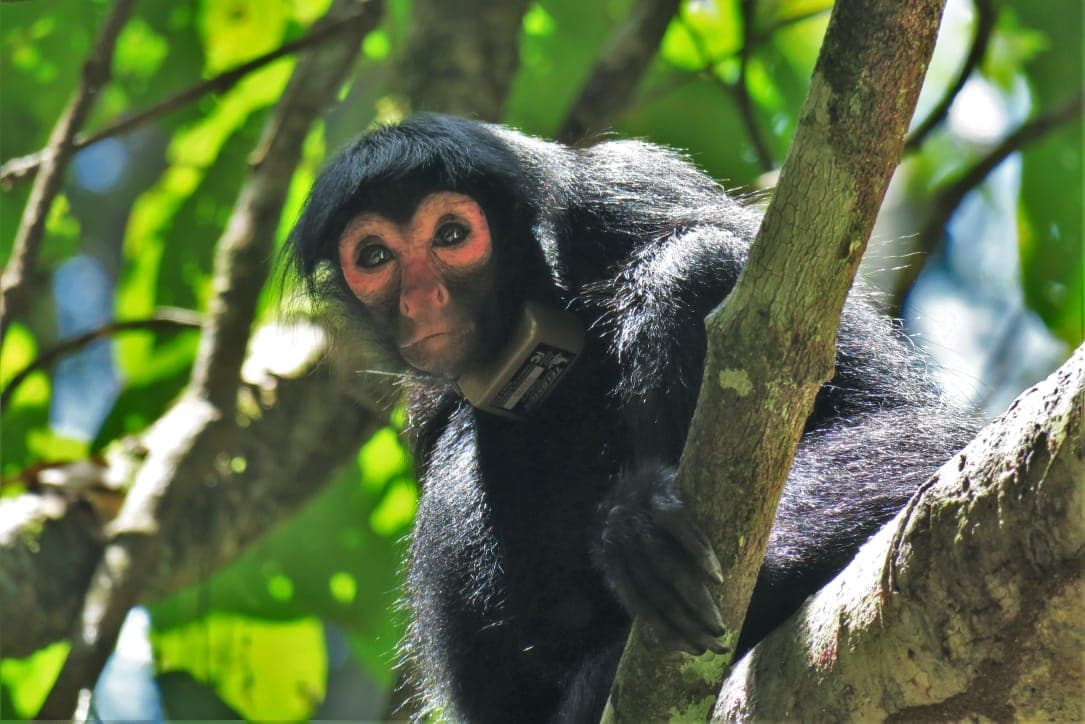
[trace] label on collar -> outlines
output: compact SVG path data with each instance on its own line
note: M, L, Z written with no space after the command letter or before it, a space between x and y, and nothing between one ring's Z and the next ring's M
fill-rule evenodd
M505 385L501 387L491 401L491 405L516 416L523 416L538 405L558 383L576 358L576 353L556 348L546 344L539 344L524 364Z
M545 400L566 374L583 349L584 331L579 319L568 311L534 302L526 302L521 317L502 354L487 364L464 374L456 381L461 393L475 408L494 414L517 418L525 417Z

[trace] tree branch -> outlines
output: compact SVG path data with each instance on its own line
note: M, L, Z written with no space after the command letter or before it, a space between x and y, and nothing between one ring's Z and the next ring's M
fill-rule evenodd
M613 35L582 89L577 101L567 115L557 135L558 140L568 144L580 142L590 134L604 129L627 108L644 73L656 53L670 21L678 11L680 0L640 0L632 9L628 18Z
M707 318L708 344L704 379L677 478L687 500L699 503L694 513L724 565L724 584L714 590L732 646L736 641L764 553L777 502L816 393L832 374L840 313L892 173L901 155L904 136L935 41L944 1L898 3L891 0L840 0L835 4L790 153L743 272L723 304ZM603 718L611 722L704 717L710 709L728 659L689 659L682 654L663 650L636 620Z
M763 137L757 122L748 84L748 70L750 58L754 49L755 35L752 27L756 13L754 0L742 0L741 7L743 18L743 39L740 54L739 74L733 92L735 99L761 170L765 172L773 170L775 164L768 146Z
M44 351L22 370L15 374L0 395L0 410L6 408L16 389L34 372L53 365L56 361L80 350L93 342L122 332L139 330L162 331L190 328L199 328L201 318L198 313L187 309L171 308L162 308L151 317L144 319L112 321L88 331L65 340Z
M437 111L494 121L500 119L512 80L519 65L518 41L528 0L508 0L496 3L483 0L415 0L412 4L412 22L400 68L404 89L413 111Z
M246 382L236 416L192 448L189 454L198 460L219 459L199 480L199 493L175 496L176 518L185 524L160 527L161 556L142 597L149 601L202 579L211 571L227 565L267 531L288 518L313 497L336 469L353 459L359 444L388 422L388 410L377 402L386 396L384 380L357 379L352 370L322 361L328 351L325 337L307 328L274 330L271 345L255 351L246 363ZM22 657L70 634L88 582L105 546L107 527L87 506L63 500L48 492L0 499L0 609L17 617L20 625L4 627L4 656ZM107 450L103 479L129 481L154 446L172 447L173 420L190 408L183 406L141 434ZM298 352L300 361L284 368L282 347ZM245 461L244 470L221 464L222 459ZM188 463L181 472L192 473Z
M963 64L955 81L949 87L939 103L905 141L905 154L917 151L928 135L944 121L955 99L975 69L983 60L993 31L997 15L991 0L974 0L974 5L977 14L971 46Z
M720 721L828 720L833 721L900 721L987 720L1080 721L1085 715L1081 695L1085 682L1079 642L1085 637L1081 605L1085 589L1085 345L1064 366L1021 396L958 455L946 463L905 509L862 549L856 559L777 631L761 642L736 665L722 690L712 719Z
M357 13L314 28L305 35L249 61L190 87L141 111L124 116L93 133L80 133L74 139L71 146L73 151L78 151L104 139L124 134L197 101L207 95L226 92L251 73L281 58L316 45L335 35L348 29L360 20L368 10L362 10ZM47 155L47 149L9 160L0 167L0 184L7 188L35 173Z
M283 99L269 121L257 152L257 166L241 194L216 254L214 293L203 331L189 394L154 425L162 436L153 443L117 518L109 529L110 538L88 587L78 621L70 636L71 650L38 718L67 718L88 694L114 646L124 617L139 598L160 561L165 535L180 523L181 500L201 496L201 485L213 474L222 451L215 451L234 423L241 364L257 297L263 282L282 203L306 133L321 111L334 101L364 35L376 25L383 5L372 0L365 5L370 12L353 26L354 32L340 37L299 61ZM357 4L351 0L338 0L329 11L329 18L341 17Z
M918 248L909 257L908 264L902 268L895 282L895 290L887 313L893 316L900 316L909 293L922 270L926 260L939 246L946 226L966 196L983 182L989 174L1011 155L1044 138L1055 129L1080 117L1085 103L1085 94L1080 94L1067 102L1034 117L1020 126L957 178L938 191L929 216L918 236Z
M136 0L116 0L83 67L82 76L71 99L59 118L51 133L41 171L36 178L16 234L12 255L0 278L0 347L2 345L11 322L24 316L30 299L31 280L44 234L46 222L52 203L62 186L64 171L73 153L72 143L75 135L87 118L101 88L109 81L112 71L112 58L116 40L132 12Z
M212 283L214 294L210 301L192 377L193 392L205 398L227 415L235 402L246 346L239 342L248 338L260 293L269 274L275 236L280 223L282 207L309 128L322 111L333 103L357 53L359 41L377 24L384 6L379 0L367 0L361 13L350 12L353 32L300 59L297 68L250 159L255 168L242 190L223 235L217 243ZM332 8L328 21L359 5L357 0L342 0Z

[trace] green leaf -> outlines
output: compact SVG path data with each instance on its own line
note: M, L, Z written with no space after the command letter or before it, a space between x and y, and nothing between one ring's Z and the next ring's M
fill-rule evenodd
M169 43L164 35L158 33L142 18L137 16L129 20L118 39L114 57L114 71L117 77L130 76L139 79L146 79L155 74L170 52Z
M982 62L982 71L984 75L998 84L1005 90L1010 91L1020 74L1022 67L1042 52L1051 49L1048 37L1045 33L1032 28L1022 27L1016 12L1010 7L1005 7L999 13L995 27Z
M3 421L0 425L0 449L3 453L0 471L5 476L12 475L38 461L28 444L31 435L45 435L49 428L49 403L51 392L51 382L45 371L38 371L26 378L14 392L7 407L3 412ZM23 325L16 323L11 325L0 353L0 388L6 389L13 376L27 367L37 355L37 344L35 338Z
M533 3L525 14L523 20L523 31L529 36L548 36L553 34L557 26L553 16L550 15L543 6L538 3Z
M286 3L281 0L216 0L203 3L199 19L199 25L204 41L206 57L206 70L210 73L217 73L268 52L280 45L284 37L289 17Z
M32 429L27 432L26 437L27 450L35 459L53 462L80 460L86 458L89 452L89 441L76 439L59 434L50 429Z
M135 374L129 378L91 445L91 451L100 450L117 438L142 431L162 414L184 389L188 383L198 344L198 335L195 330L180 332L176 339L166 342L159 342L150 356L138 362L131 362L126 367L136 369Z
M71 647L65 642L57 642L42 649L23 659L0 659L0 682L6 695L0 701L0 718L7 720L14 718L29 719L37 713L53 685Z
M376 29L368 34L363 41L362 46L363 52L366 57L372 60L384 60L388 58L391 48L390 41L386 32L380 29Z
M304 618L293 621L271 622L238 615L213 612L201 619L168 631L151 629L157 669L162 672L185 671L198 681L209 685L226 704L249 720L259 721L307 719L325 696L327 665L323 626L317 618Z
M709 62L709 58L703 53L699 44L689 25L681 22L672 22L665 33L660 46L660 56L678 69L691 72L697 72L705 67Z
M557 127L563 119L563 115L574 101L600 53L619 23L625 19L632 4L631 0L601 3L586 3L581 0L547 0L537 3L538 10L529 10L520 40L520 67L506 103L506 120L514 125L544 133Z

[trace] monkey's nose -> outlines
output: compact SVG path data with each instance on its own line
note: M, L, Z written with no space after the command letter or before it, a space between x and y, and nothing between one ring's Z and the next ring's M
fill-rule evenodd
M438 317L442 314L448 302L448 293L445 286L434 280L427 283L415 284L401 292L400 303L400 313L405 317L415 320Z

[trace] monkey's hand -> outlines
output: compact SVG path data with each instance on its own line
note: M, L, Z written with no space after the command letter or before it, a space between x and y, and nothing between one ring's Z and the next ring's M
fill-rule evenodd
M602 506L602 534L593 551L593 557L620 601L632 615L645 621L665 646L698 655L710 650L721 654L727 650L718 639L724 634L724 626L717 606L708 588L709 582L723 583L720 564L707 539L694 522L675 488L673 468L660 465L643 465L620 475L614 495Z

